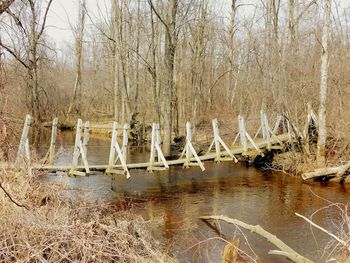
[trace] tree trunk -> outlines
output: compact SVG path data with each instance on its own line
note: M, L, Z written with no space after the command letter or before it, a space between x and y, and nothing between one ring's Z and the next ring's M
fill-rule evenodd
M324 20L322 42L321 69L320 72L320 97L319 114L318 118L319 122L318 124L319 132L318 130L317 153L317 165L325 165L325 149L327 132L326 131L326 107L327 99L328 77L328 64L329 52L328 48L330 23L331 22L330 18L331 14L331 0L325 0L324 5Z
M236 88L235 81L235 76L234 72L235 68L235 22L237 7L236 5L237 1L238 0L232 0L231 5L231 17L229 31L229 50L230 48L229 57L229 93L228 100L229 98L229 103L232 107L235 96L235 86Z
M76 41L75 39L76 45L76 78L74 87L73 98L69 111L69 113L73 112L79 116L82 114L82 108L81 110L82 105L81 100L82 102L82 69L83 47L83 43L85 23L86 4L86 0L80 0L79 3L79 17L77 30L76 35Z
M35 3L30 0L30 5L32 17L31 24L31 41L29 63L28 73L29 77L29 86L31 90L31 102L32 114L35 120L41 123L42 119L41 117L40 100L38 80L38 75L37 62L38 64L37 52L38 38L36 30L36 21L37 17L36 16Z
M152 0L148 0L148 2L160 21L162 22L165 28L164 56L165 72L166 85L163 91L163 96L164 114L162 115L164 135L163 146L163 150L165 155L171 155L172 130L173 126L173 115L175 103L174 100L174 67L176 46L177 42L176 19L178 8L178 0L169 0L167 5L166 20L164 20L156 10L153 5Z
M295 51L296 45L296 38L297 30L296 19L295 15L296 9L297 0L289 0L289 18L288 25L290 36L290 45L292 49L292 52Z

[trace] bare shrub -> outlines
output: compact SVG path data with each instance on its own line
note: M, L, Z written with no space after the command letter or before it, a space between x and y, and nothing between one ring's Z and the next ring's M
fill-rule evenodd
M8 173L4 170L0 177L1 188L0 201L0 255L0 261L27 262L121 262L175 262L173 258L169 256L159 243L155 241L145 227L150 222L146 222L141 218L133 218L126 212L119 212L109 205L93 204L83 199L71 200L63 199L60 193L62 186L45 184L37 177L31 177L23 173Z

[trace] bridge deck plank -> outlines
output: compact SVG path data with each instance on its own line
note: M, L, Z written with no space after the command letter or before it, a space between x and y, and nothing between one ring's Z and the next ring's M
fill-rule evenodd
M32 168L36 170L59 171L67 171L71 169L71 165L48 165L34 164ZM146 162L144 163L133 163L127 164L128 170L139 169L147 169L150 163ZM279 144L279 141L284 142L288 141L288 134L283 134L276 136L276 138L271 138L271 144ZM104 164L102 165L89 165L90 170L95 171L103 171L108 168L108 164ZM214 160L216 156L216 153L209 153L198 158L202 161L207 161ZM186 161L185 157L184 159L172 160L167 161L169 166L182 165ZM265 140L259 139L255 140L255 144L261 149L266 148L267 144ZM238 155L243 154L244 148L240 146L241 147L235 147L230 150L234 155ZM122 169L122 165L116 165L112 167L115 169ZM156 166L162 166L162 162L157 162L153 164ZM84 165L77 166L77 170L84 169ZM254 149L253 145L249 145L248 149ZM223 155L227 155L227 153L223 151ZM195 158L191 158L191 161L195 161Z
M53 165L33 164L31 169L37 170L41 170L54 172L55 171L67 171L71 169L71 165ZM133 169L147 169L150 163L147 162L143 163L133 163L127 164L128 169L132 170ZM278 144L281 142L288 142L288 134L277 135L276 138L271 138L271 145ZM89 165L90 171L105 171L109 167L108 163L103 165ZM200 161L205 161L214 160L216 157L216 153L213 152L199 157ZM168 165L172 166L184 164L186 160L184 157L183 159L171 160L167 161ZM257 139L255 142L256 146L262 149L267 147L267 142L261 139ZM243 147L235 147L230 150L235 155L239 155L243 153L244 149ZM0 169L12 169L15 167L11 164L5 163L0 163ZM79 165L75 168L78 170L84 169L84 165ZM122 169L122 165L116 165L112 167L115 169ZM163 164L162 162L158 162L153 165L158 166L162 166ZM248 150L251 150L255 148L254 146L249 144ZM223 155L227 156L227 152L223 152ZM195 158L193 158L189 161L195 161Z

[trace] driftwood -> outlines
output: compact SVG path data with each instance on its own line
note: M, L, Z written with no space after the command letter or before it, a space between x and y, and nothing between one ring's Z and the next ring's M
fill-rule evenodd
M349 162L345 164L337 167L330 167L317 169L312 172L309 172L302 174L302 178L305 180L314 179L320 177L335 175L336 178L340 179L350 168L350 162Z
M222 215L217 216L204 216L199 218L206 220L220 220L244 228L261 236L266 238L269 242L276 246L279 250L278 251L274 250L270 251L269 254L281 255L285 256L292 261L298 263L312 263L312 261L299 254L274 235L265 230L259 225L250 225L236 219L232 219Z
M320 226L316 224L312 221L304 216L297 213L295 213L295 215L303 219L309 223L313 226L327 234L333 238L338 242L348 249L350 248L348 242L345 241L341 239L327 230Z

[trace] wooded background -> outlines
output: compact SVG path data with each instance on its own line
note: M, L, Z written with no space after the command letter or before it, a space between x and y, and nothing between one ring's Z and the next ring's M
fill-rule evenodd
M57 46L45 30L47 17L52 0L24 0L20 1L2 1L2 5L13 4L0 15L1 118L21 118L29 111L37 121L48 121L57 115L61 120L74 119L79 116L85 119L96 120L114 119L120 122L128 122L133 114L138 113L140 118L148 122L159 121L163 129L177 133L187 119L197 126L213 117L234 119L239 113L247 118L252 114L257 114L264 104L268 110L276 112L288 111L292 118L297 119L307 111L306 103L311 103L317 110L319 103L320 71L322 48L323 0L258 0L247 6L244 0L231 0L229 10L224 14L216 8L217 1L200 0L110 0L110 8L100 8L98 14L90 12L84 0L79 0L79 22L70 24L76 42L67 45L63 52L57 52ZM346 104L350 97L349 91L350 75L349 8L340 7L336 0L332 6L329 52L328 107L327 123L331 130L346 131L349 125L350 108Z

